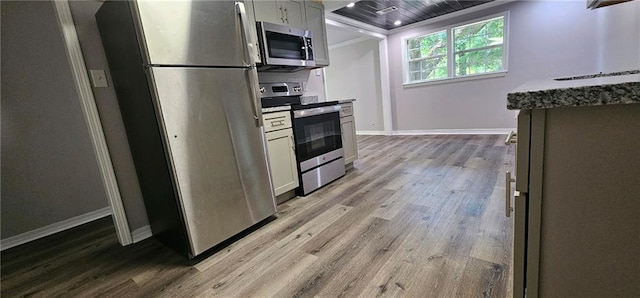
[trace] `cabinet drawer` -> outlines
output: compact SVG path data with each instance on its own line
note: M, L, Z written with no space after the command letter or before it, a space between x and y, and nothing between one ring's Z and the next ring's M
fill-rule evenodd
M290 111L282 111L284 112L267 113L262 115L263 119L265 132L268 132L288 128L292 127L291 120Z
M341 104L340 105L341 109L340 113L340 117L352 116L353 114L353 104L351 103L343 103Z

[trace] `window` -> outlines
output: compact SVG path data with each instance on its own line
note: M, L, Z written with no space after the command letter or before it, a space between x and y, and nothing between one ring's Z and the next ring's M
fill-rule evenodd
M440 31L435 33L430 34L417 38L411 39L407 41L409 72L410 81L421 81L447 78L447 36L446 31Z
M479 21L448 27L432 33L403 40L406 56L405 71L405 84L409 84L462 77L476 75L497 73L506 71L506 53L505 49L506 31L506 13L496 16Z

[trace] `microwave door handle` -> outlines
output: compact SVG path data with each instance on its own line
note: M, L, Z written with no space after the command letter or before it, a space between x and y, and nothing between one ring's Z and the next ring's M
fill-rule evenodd
M302 37L302 40L304 52L304 57L303 57L305 61L308 61L309 59L308 42L307 37Z
M249 23L244 3L240 2L235 2L236 10L239 16L240 21L241 25L242 36L243 50L245 57L245 64L250 67L255 66L256 60L256 49L252 40L249 27Z

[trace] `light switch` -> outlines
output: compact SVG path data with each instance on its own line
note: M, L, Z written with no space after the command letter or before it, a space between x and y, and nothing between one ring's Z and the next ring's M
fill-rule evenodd
M322 70L320 69L316 69L315 72L316 77L317 76L321 76L322 72Z
M103 70L90 70L90 73L93 84L94 87L99 88L104 88L108 87L107 79L106 78L105 71Z

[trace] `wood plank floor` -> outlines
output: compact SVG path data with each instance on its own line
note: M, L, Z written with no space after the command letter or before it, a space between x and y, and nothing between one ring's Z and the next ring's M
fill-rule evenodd
M163 246L153 238L125 247L119 246L110 217L3 252L1 256L1 297L28 296L71 296L234 297L263 296L286 297L357 297L397 296L418 297L504 297L510 294L511 220L504 216L504 172L513 168L514 148L503 145L503 136L492 135L476 136L358 136L359 158L346 176L309 196L292 200L280 206L277 218L237 241L209 253L195 262L191 262Z

